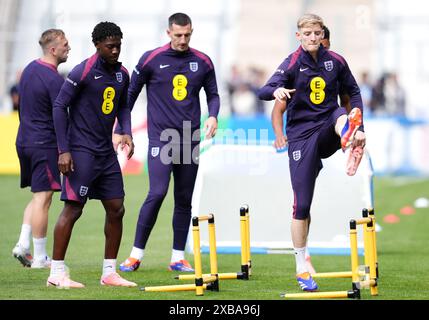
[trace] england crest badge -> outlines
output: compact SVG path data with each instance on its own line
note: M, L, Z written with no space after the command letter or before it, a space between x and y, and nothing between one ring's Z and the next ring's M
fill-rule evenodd
M296 161L300 160L301 156L301 150L296 150L298 151L294 151L292 154L294 160Z
M116 79L120 84L123 80L122 73L120 72L116 72Z
M327 61L325 61L324 64L326 70L328 71L332 71L334 66L333 63L333 61L331 60Z
M160 148L158 147L152 147L151 149L151 153L152 157L155 157L159 155Z
M88 187L86 186L81 186L79 192L80 196L86 196L88 191Z
M190 69L192 72L197 72L198 70L198 62L191 62L189 63Z

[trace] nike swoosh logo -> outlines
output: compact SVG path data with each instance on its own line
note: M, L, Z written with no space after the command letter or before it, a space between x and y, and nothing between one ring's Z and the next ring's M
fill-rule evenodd
M96 80L102 78L100 77L104 77L102 75L100 76L94 76L95 81Z
M309 69L308 67L306 68L301 68L299 69L301 73L302 72L306 70Z
M162 65L161 63L160 68L161 69L163 69L168 67L171 65Z

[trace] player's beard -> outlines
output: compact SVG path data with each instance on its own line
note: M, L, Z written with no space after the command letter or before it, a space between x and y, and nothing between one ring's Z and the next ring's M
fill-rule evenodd
M68 54L63 57L59 57L57 60L58 65L62 63L65 63L66 62L68 58Z

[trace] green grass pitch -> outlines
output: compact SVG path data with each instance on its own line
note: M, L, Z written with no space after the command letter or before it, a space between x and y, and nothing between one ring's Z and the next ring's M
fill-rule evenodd
M104 287L99 284L104 248L104 212L100 201L89 201L81 218L75 226L66 258L73 279L86 285L85 289L61 290L45 286L49 271L24 268L11 256L11 251L18 238L22 219L22 213L31 196L29 189L19 190L19 176L0 176L0 300L30 299L125 300L281 300L280 294L286 292L299 292L294 276L294 257L290 255L252 255L253 273L250 281L234 280L225 280L220 282L220 292L206 291L204 296L196 297L194 292L142 292L137 288L118 288ZM429 222L429 209L416 209L415 215L402 215L398 212L403 206L412 204L419 197L429 198L429 179L377 178L375 184L376 218L384 231L377 233L377 242L380 277L379 282L379 296L371 297L368 290L362 290L362 300L428 300L429 294L425 288L429 282L429 263L427 230ZM171 252L172 236L171 218L173 205L171 189L161 209L157 222L148 243L144 261L137 272L125 274L126 279L137 282L139 286L181 284L186 282L172 279L175 274L167 270ZM127 257L132 246L138 212L147 192L148 186L148 176L144 174L139 176L125 176L126 200L126 211L123 236L118 258L118 264ZM338 271L351 269L349 256L313 256L312 261L318 271ZM54 197L50 213L48 237L48 253L52 253L53 228L62 207L58 192ZM319 287L324 291L350 290L350 281L345 279L318 279ZM219 271L239 271L240 255L218 255ZM396 224L387 224L383 222L383 216L390 213L396 213L402 220ZM207 271L208 256L203 254L203 265Z

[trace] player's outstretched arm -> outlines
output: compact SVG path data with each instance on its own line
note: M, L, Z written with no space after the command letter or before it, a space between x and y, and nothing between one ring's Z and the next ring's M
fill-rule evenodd
M274 91L273 96L274 98L279 101L283 101L287 98L289 99L291 98L291 94L295 92L297 90L295 89L278 88Z

